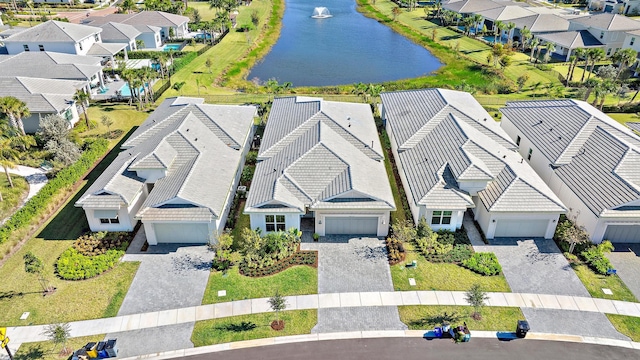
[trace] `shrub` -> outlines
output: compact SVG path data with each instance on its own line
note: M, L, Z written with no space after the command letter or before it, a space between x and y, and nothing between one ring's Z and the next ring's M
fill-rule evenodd
M79 280L92 278L101 274L108 270L112 269L118 262L120 258L124 255L124 251L115 249L107 250L104 254L93 256L85 256L72 247L63 252L57 261L56 266L58 274L62 279L69 280Z
M394 265L405 260L406 254L403 243L398 238L394 237L390 237L386 239L386 244L388 252L388 259L390 265Z
M247 154L245 161L247 165L254 165L257 163L257 159L258 153L257 151L249 151Z
M32 198L5 223L0 229L0 244L8 240L13 231L17 230L30 225L36 222L37 217L44 213L50 203L52 198L62 189L71 186L83 176L93 165L108 149L108 141L104 138L85 143L86 148L79 160L70 166L58 172L55 178L51 180Z
M606 275L608 270L613 268L608 258L606 258L605 253L611 252L613 250L613 246L610 242L605 240L600 244L592 246L586 250L580 253L583 260L595 271L600 274Z
M276 262L285 259L293 255L296 251L300 242L301 232L293 228L285 232L281 231L268 233L266 236L262 237L258 231L247 229L243 230L241 242L239 244L241 252L244 256L242 264L247 267L257 269L273 266Z
M252 179L255 172L255 165L248 165L243 168L243 169L241 177L241 182L246 183L250 182Z
M438 241L439 236L437 233L433 233L431 237L427 238L418 238L416 241L418 247L424 255L444 255L448 253L453 250L453 244L451 243L442 242Z
M470 258L462 262L463 266L475 272L486 276L497 275L502 271L501 267L494 253L474 253Z
M103 254L112 249L125 251L133 238L133 233L125 232L109 232L104 231L100 232L97 232L86 234L77 239L72 246L76 250L81 254L87 256L94 256Z
M188 54L180 58L176 59L174 59L174 61L172 65L172 73L174 73L178 71L187 65L195 59L198 55L198 53L194 52L189 52Z

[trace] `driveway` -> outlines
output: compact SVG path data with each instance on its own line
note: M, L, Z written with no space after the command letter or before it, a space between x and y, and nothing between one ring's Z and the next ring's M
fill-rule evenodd
M640 244L632 244L614 243L615 251L607 255L616 270L618 275L629 289L633 293L637 299L640 299Z
M144 236L144 227L140 229L123 261L140 261L140 267L118 313L119 316L153 311L157 311L201 305L202 300L209 276L213 254L206 245L166 244L152 246L145 252L138 251ZM183 324L151 329L145 329L129 332L108 334L106 338L118 338L119 357L126 357L146 354L151 349L175 350L193 346L190 340L194 323Z
M319 255L318 264L318 292L322 294L327 293L350 292L394 291L390 273L384 241L374 237L354 237L346 235L323 236L318 243L303 237L302 250L317 250ZM406 325L400 322L397 306L372 306L370 307L354 307L323 309L318 309L318 323L311 332L317 333L367 330L383 330L406 329Z

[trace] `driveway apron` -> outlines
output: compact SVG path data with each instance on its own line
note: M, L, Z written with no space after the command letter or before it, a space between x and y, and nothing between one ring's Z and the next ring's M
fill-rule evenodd
M640 244L613 243L615 251L607 255L615 269L617 270L617 274L639 301L640 299Z

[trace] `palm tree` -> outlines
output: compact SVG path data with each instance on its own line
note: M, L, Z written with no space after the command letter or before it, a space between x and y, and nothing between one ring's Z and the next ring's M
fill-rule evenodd
M477 36L478 34L478 27L479 29L481 24L484 20L484 18L479 14L475 14L472 16L474 23L474 36Z
M586 50L582 48L578 48L573 51L574 56L570 57L571 62L567 76L567 83L573 81L573 76L578 63L580 61L583 59L586 53Z
M472 27L475 23L473 18L471 17L467 17L463 19L464 31L465 35L469 36Z
M121 2L119 6L120 12L128 14L137 7L134 1L132 0L125 0Z
M17 98L11 96L7 96L0 99L0 112L4 113L7 117L11 126L19 130L22 135L25 135L24 126L22 119L23 117L27 117L30 115L30 111L25 103Z
M165 70L167 57L165 53L166 52L158 51L152 54L151 57L153 64L157 64L160 69L160 71L162 79L166 78L165 77Z
M604 50L600 48L592 48L587 51L588 56L590 60L591 64L589 72L589 74L587 77L587 81L591 76L597 62L606 58L606 55Z
M393 20L395 21L398 15L400 15L402 11L401 11L400 7L394 7L392 10Z
M505 27L507 31L508 39L508 47L510 48L512 44L513 40L514 30L516 28L516 24L512 22L509 22Z
M551 55L556 49L556 47L554 43L548 42L546 45L546 51L544 55L544 62L547 63L548 63L551 57Z
M525 46L526 44L533 36L530 30L525 27L520 31L520 32L522 44L522 50L524 53L525 49Z
M505 24L501 21L496 21L494 24L494 44L498 43L497 42L497 39L500 34L501 37L501 33L505 26Z
M530 44L531 45L530 62L533 62L534 60L534 56L536 49L540 43L539 39L535 38L534 37Z
M599 82L598 80L594 78L595 79L590 79L586 80L583 84L586 89L583 99L583 101L587 101L590 96L592 91L597 86Z
M623 71L636 61L638 53L634 50L630 48L626 48L620 50L615 53L612 57L613 62L618 63L618 71L615 78L617 80Z
M8 170L15 168L17 166L15 162L19 156L19 152L13 147L10 139L5 138L0 140L0 166L2 166L5 172L8 181L11 188L13 188L13 183L10 174Z
M86 107L89 99L89 96L85 91L81 90L77 90L73 97L73 100L80 105L83 111L87 128L88 131L90 128L90 124Z

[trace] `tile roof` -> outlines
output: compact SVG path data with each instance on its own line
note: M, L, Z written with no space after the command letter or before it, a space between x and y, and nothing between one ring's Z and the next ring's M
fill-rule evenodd
M33 77L49 79L74 80L88 80L102 70L100 63L101 59L95 57L57 53L45 51L46 52L24 52L14 55L4 55L0 56L0 76L16 76Z
M130 14L112 14L104 16L99 16L89 17L83 20L82 23L96 25L111 22L115 22L124 24L128 24L133 26L138 25L149 25L159 27L167 27L178 26L189 21L189 17L158 11L141 11L141 12Z
M456 0L443 3L442 8L460 13L477 13L481 11L502 7L506 4L510 4L510 2L495 1L489 0Z
M166 169L166 176L156 181L152 190L135 216L144 220L172 220L208 221L221 216L229 194L242 157L243 146L247 141L256 111L254 106L202 105L202 99L171 98L165 100L129 138L123 145L123 150L113 162L78 201L75 206L93 207L92 199L104 192L120 195L124 204L131 205L132 194L141 192L145 180L127 175L141 170Z
M383 112L392 136L397 145L399 167L406 177L413 203L437 209L475 207L470 194L460 188L459 181L489 182L486 188L477 193L486 208L492 211L520 212L537 211L564 212L564 207L560 201L527 164L523 164L514 144L492 118L468 93L439 89L423 89L382 94ZM540 198L539 206L530 208L523 202L524 196L536 193ZM524 186L518 183L529 184Z
M587 27L610 31L627 31L640 29L640 22L623 15L608 13L605 12L594 15L586 16L571 19L570 22L580 24Z
M367 105L361 104L331 102L316 98L290 97L275 99L268 120L259 156L262 161L258 163L247 201L245 212L257 212L278 205L302 211L308 206L313 209L354 207L354 204L328 204L333 198L356 198L367 202L367 208L393 210L395 206L383 161L382 150L371 111Z
M0 97L7 96L13 96L25 102L30 111L34 113L57 113L65 110L70 107L73 102L73 97L77 90L84 86L84 82L65 80L58 80L37 78L19 77L6 77L0 76Z
M578 31L566 31L540 34L536 35L542 40L555 43L563 47L571 49L590 47L600 47L605 46L587 30L580 30Z
M533 105L526 102L510 102L502 110L504 117L529 139L550 162L556 174L581 200L597 216L605 214L622 216L624 211L615 209L631 202L640 200L640 138L630 130L588 104L578 100L558 101L536 101ZM543 119L544 131L540 130L540 119ZM553 113L561 115L549 117Z
M103 30L96 27L52 20L42 23L4 39L5 42L67 42L71 41L76 42L99 33Z
M131 25L113 22L108 23L99 25L97 26L103 29L101 36L102 41L118 41L127 42L132 40L139 36L142 32Z
M518 29L522 29L525 27L534 33L547 32L556 32L567 31L569 27L569 21L562 17L552 14L537 14L535 15L523 17L511 20L515 24Z
M508 5L477 12L475 13L482 15L484 18L496 21L497 20L503 21L507 21L530 16L534 15L534 12L530 11L527 7L523 7L519 5Z
M86 55L95 56L100 56L102 57L115 55L124 49L129 45L126 43L94 43L88 51Z

